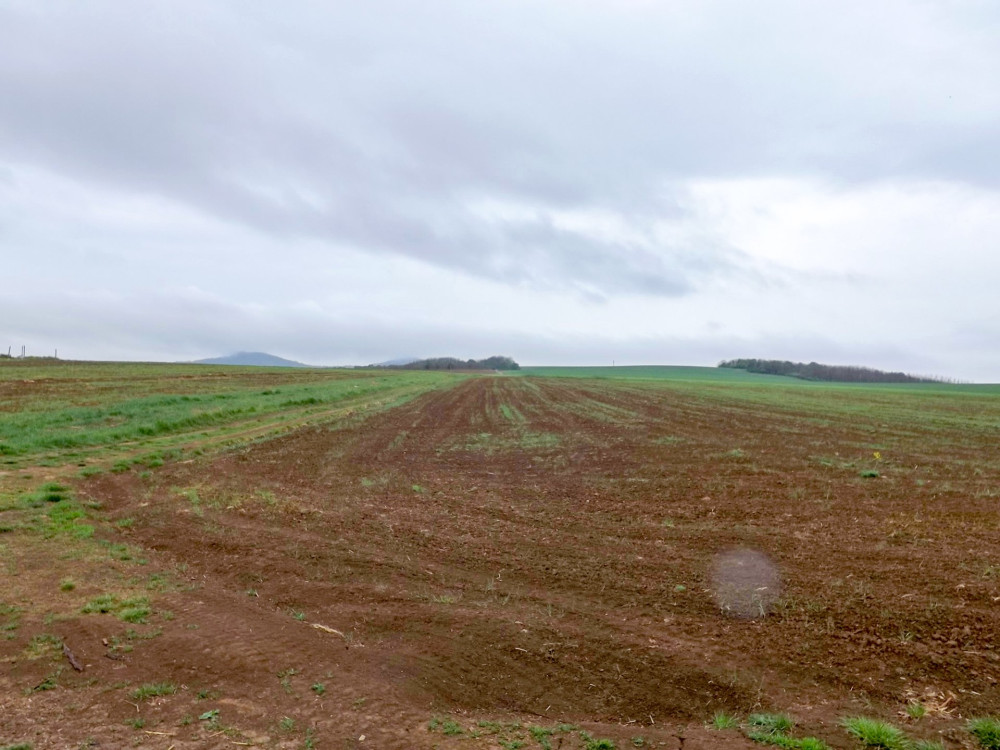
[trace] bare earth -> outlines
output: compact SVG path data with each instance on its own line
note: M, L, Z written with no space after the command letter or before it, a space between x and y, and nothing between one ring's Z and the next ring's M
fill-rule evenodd
M479 376L341 430L314 426L212 458L166 465L144 478L137 472L99 475L77 485L77 496L99 502L109 522L127 520L109 541L128 543L149 561L134 573L169 572L147 624L129 625L105 613L22 622L14 638L0 641L0 742L33 742L35 748L130 747L496 748L515 730L488 723L579 727L550 735L551 747L583 748L579 728L627 747L754 748L739 732L706 729L714 712L787 711L800 720L799 735L815 734L837 749L858 747L837 725L839 717L862 714L892 719L919 737L945 739L949 748L972 747L959 719L1000 707L1000 565L996 467L991 439L936 433L933 441L905 426L885 424L877 438L892 445L878 461L881 477L866 479L836 461L868 461L873 433L864 418L813 418L668 388ZM37 597L52 597L65 570L41 556L18 571L19 586L37 586ZM62 656L18 658L41 631L59 636L84 668L77 673ZM71 595L82 602L123 584L109 574L80 580ZM913 696L942 709L916 723L898 715ZM146 683L172 683L177 692L139 702L129 692ZM57 689L36 691L56 663L62 664ZM463 734L448 735L433 720L457 722Z

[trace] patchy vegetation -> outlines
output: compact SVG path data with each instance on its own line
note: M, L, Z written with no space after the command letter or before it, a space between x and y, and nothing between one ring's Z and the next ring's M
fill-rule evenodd
M323 395L312 374L257 371L256 377L303 377L311 392L284 393L289 381L211 379L188 383L169 365L160 386L197 397L234 388L275 408L253 433L244 421L149 437L137 443L30 449L0 467L0 678L6 701L3 742L64 746L508 748L586 750L684 746L685 750L885 748L995 747L1000 662L994 641L1000 626L1000 558L996 549L1000 464L993 458L1000 403L996 393L960 387L816 385L738 373L714 379L613 377L602 379L368 371L335 387L373 391L331 403L297 404ZM47 377L6 380L0 422L28 411L69 414L52 431L87 431L70 410L134 397L158 399L156 369L139 369L105 392L109 370L54 366Z

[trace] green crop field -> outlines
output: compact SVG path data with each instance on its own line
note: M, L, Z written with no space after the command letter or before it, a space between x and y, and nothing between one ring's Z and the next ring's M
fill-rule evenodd
M565 377L595 379L682 381L700 383L730 383L751 385L770 383L778 385L818 388L834 388L921 391L932 391L951 394L963 394L1000 395L1000 384L903 383L847 383L806 380L787 376L752 373L741 369L712 367L665 365L641 365L637 366L528 366L507 374L526 376L549 377Z
M678 366L625 366L621 367L526 367L517 372L521 377L564 378L618 381L639 389L667 389L704 399L707 404L756 404L772 413L785 413L796 419L805 418L821 425L836 417L854 416L869 424L873 434L879 432L878 424L885 422L905 424L930 436L943 431L950 432L957 428L985 433L1000 431L1000 415L997 398L1000 394L1000 384L958 384L936 383L899 384L839 383L801 380L792 377L757 374L738 369Z
M93 460L104 460L114 452L152 450L248 432L264 434L326 415L333 410L381 408L397 404L421 392L462 377L447 373L399 371L275 368L135 363L66 363L30 360L0 360L0 466L14 467L34 463L53 466L75 461L82 466Z
M512 374L547 377L561 377L640 380L658 380L712 382L789 382L787 377L752 374L742 370L708 367L684 366L644 366L557 367L553 366L524 367Z

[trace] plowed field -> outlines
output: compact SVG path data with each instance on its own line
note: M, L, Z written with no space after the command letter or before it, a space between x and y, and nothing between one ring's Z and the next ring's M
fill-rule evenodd
M619 747L754 748L741 732L706 729L714 713L789 712L800 722L795 736L816 735L835 748L859 747L837 724L843 716L864 714L892 720L917 737L944 739L947 747L974 747L962 719L1000 708L1000 462L996 453L1000 410L983 398L940 397L889 391L739 389L552 378L474 377L347 426L313 426L213 456L80 480L75 495L91 505L115 568L90 561L72 591L59 592L59 581L76 566L43 544L15 571L21 596L85 603L110 592L123 599L140 592L151 601L149 616L129 625L113 612L66 615L22 620L2 642L0 740L30 742L36 747L236 747L399 748L600 747L598 737ZM84 669L78 672L38 635L58 638ZM917 722L901 712L915 699L931 710ZM144 684L172 687L159 697L134 694Z

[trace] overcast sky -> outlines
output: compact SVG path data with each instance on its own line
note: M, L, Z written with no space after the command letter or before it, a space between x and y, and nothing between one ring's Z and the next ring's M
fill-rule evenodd
M861 365L1000 383L1000 5L993 0L774 1L770 0L346 0L330 2L0 0L0 345L66 358L185 360L256 349L315 364L362 364L400 356L512 356L524 364L704 364L747 356Z

